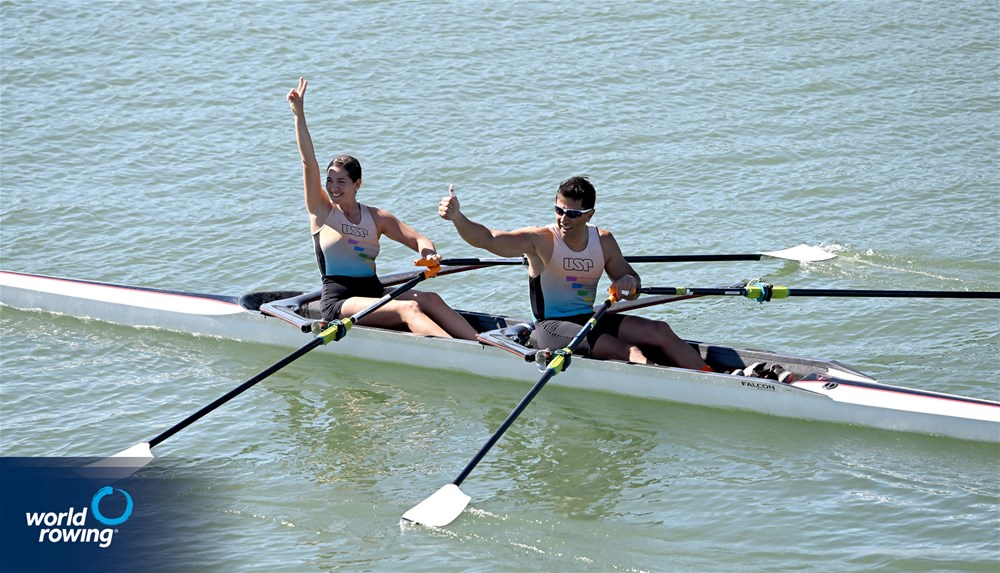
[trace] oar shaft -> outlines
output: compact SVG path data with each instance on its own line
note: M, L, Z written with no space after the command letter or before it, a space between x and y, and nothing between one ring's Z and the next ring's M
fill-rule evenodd
M532 387L529 391L452 483L457 486L461 484L517 418L551 378L558 374L564 368L565 358L558 355L549 365L542 376ZM563 350L568 354L572 353L592 330L596 323L606 312L613 302L609 298L594 314Z
M742 287L726 288L674 287L643 287L637 290L642 294L661 295L716 295L739 296L746 296L748 290Z
M901 290L805 289L792 288L781 286L770 286L771 298L783 298L795 296L834 297L873 297L896 298L949 298L972 299L995 299L1000 298L1000 292L994 291L923 291ZM639 293L658 295L704 295L741 296L755 298L761 294L761 287L748 288L744 287L716 288L688 287L644 287L639 289Z
M801 263L827 260L837 256L820 248L803 244L796 247L775 251L766 251L758 253L740 254L660 255L628 256L624 257L628 263L683 262L747 261L758 261L765 257L796 261ZM483 266L506 265L527 265L526 257L515 257L513 258L465 258L443 259L440 264L444 266L465 265L479 265Z
M391 292L386 294L377 301L368 307L356 313L349 319L352 323L356 323L364 317L380 308L386 303L398 297L426 278L425 273L420 274L397 287Z
M323 343L322 339L318 337L284 358L270 367L214 401L149 441L150 449L204 416L211 412L300 357Z
M550 368L545 371L543 376L538 380L496 431L477 453L452 483L458 486L465 480L472 471L491 449L517 418L551 378L555 376L557 371Z
M221 406L261 381L288 365L313 349L332 340L340 340L336 337L336 329L350 330L351 326L372 312L380 308L390 301L401 295L426 278L429 271L423 271L364 309L356 313L338 325L334 326L319 334L309 342L271 366L183 420L149 441L150 449L204 416Z
M917 291L895 290L846 290L824 289L789 289L788 296L848 297L880 297L903 298L976 298L993 299L1000 298L1000 292L982 291Z
M423 275L424 271L406 271L387 275L380 277L382 284L387 287L401 284L415 277ZM441 269L436 276L440 276L480 269L487 265L474 264L469 266L462 266L446 269Z
M513 257L509 258L454 258L442 259L440 262L441 266L462 266L466 265L487 266L518 265L526 265L527 261L526 257Z
M762 258L762 254L719 254L697 255L661 255L639 256L626 256L625 261L632 263L673 262L702 262L725 261L757 261Z
M718 254L696 255L663 255L629 256L624 257L627 262L634 263L679 262L747 261L756 261L761 259L763 255L759 254ZM523 257L511 257L509 258L454 258L442 259L440 263L443 266L461 266L465 265L494 266L515 265L522 266L527 264L527 259Z

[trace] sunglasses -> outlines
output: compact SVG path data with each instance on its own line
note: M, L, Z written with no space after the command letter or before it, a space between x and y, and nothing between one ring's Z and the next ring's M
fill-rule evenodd
M594 210L593 208L586 209L582 210L578 209L566 209L555 204L554 208L557 215L562 216L566 216L573 219L578 218Z

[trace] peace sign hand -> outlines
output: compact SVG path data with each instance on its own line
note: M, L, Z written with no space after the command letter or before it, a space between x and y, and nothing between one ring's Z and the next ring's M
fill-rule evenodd
M287 96L287 99L293 112L297 116L301 116L304 112L304 96L308 83L309 82L300 76L297 88L293 88Z

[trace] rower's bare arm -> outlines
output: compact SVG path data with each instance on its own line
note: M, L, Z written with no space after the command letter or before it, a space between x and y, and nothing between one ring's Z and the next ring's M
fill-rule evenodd
M322 178L304 113L304 97L308 82L300 77L298 86L290 91L287 97L295 119L295 127L296 141L303 167L303 176L304 196L306 208L310 216L311 229L314 233L322 226L332 207L331 201L323 189Z
M435 246L431 240L389 212L378 208L369 207L379 232L389 238L406 246L419 253L422 258L438 258Z
M475 247L484 249L498 256L505 257L512 257L524 255L532 255L538 252L540 228L524 228L512 231L502 231L491 229L480 223L471 220L461 212L460 203L455 193L453 184L449 189L449 195L440 200L438 210L439 216L452 222L459 234L466 242Z
M639 295L638 290L641 286L641 279L630 263L626 261L618 243L610 231L600 229L600 235L601 245L605 255L605 270L609 277L618 288L620 292L628 291L627 300L635 300Z

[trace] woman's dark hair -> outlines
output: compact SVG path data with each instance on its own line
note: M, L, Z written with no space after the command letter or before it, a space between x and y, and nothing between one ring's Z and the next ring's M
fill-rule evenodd
M327 167L327 171L334 167L345 169L352 181L356 183L362 176L362 169L360 163L355 157L348 155L339 155L332 160Z

